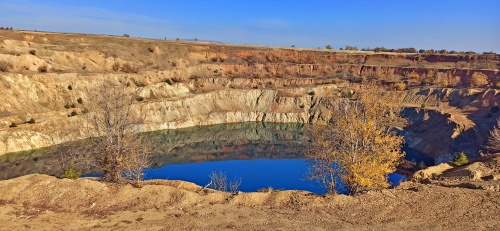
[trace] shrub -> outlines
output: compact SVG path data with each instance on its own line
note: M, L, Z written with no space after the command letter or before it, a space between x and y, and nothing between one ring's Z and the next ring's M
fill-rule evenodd
M354 93L353 91L343 91L341 92L341 96L342 98L346 98L351 99L353 97Z
M398 91L402 91L406 90L406 84L402 82L399 82L394 84L394 89Z
M470 162L469 161L465 153L462 150L462 152L453 158L452 163L453 165L457 166L461 166L466 164Z
M113 71L115 71L115 72L120 70L120 64L117 62L115 62L112 66Z
M83 104L83 101L81 97L80 96L77 100L77 101L79 104Z
M128 63L126 63L122 66L121 70L126 73L138 73L138 68L137 68L132 65Z
M34 55L36 55L36 50L33 49L29 51L29 54Z
M212 62L217 62L218 60L218 58L214 57L212 58L211 59Z
M68 87L68 90L72 90L73 89L71 85L68 85L67 89Z
M13 122L8 126L11 128L17 127L17 124L14 122Z
M173 84L171 80L170 79L166 79L165 81L168 85L172 85Z
M311 91L307 93L308 95L313 96L315 95L315 92L313 91Z
M326 48L327 49L331 50L332 49L334 48L330 45L327 45Z
M75 104L71 104L70 107L72 108L76 108L76 105Z
M144 100L145 99L141 96L137 96L136 99L136 100L140 102Z
M43 73L48 72L48 68L47 65L43 65L39 67L38 70L38 71Z
M68 114L68 117L72 117L77 115L77 112L73 110L70 114L69 116Z
M65 107L63 108L69 109L71 106L69 104L67 104L63 106Z
M9 63L5 61L0 61L0 71L3 72L8 72L13 67L12 64Z
M71 179L77 179L81 176L81 172L80 172L75 169L75 165L72 163L70 163L66 169L62 177L64 178Z
M154 49L150 47L148 47L148 51L150 52L154 52Z
M488 84L488 76L487 78L486 74L479 72L474 72L470 80L470 85L471 87L480 86L484 86L484 85Z
M31 118L30 120L26 121L26 123L30 124L34 124L36 122L35 119Z
M84 114L88 113L90 111L86 108L84 108L81 112Z
M239 191L239 187L241 184L241 178L236 178L235 176L235 180L229 181L227 179L226 173L222 171L213 171L210 175L210 182L209 184L210 188L220 191L225 191L229 192L236 193Z

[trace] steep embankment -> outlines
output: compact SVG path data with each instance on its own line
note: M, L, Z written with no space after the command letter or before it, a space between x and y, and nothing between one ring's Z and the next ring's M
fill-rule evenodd
M133 106L134 111L140 114L145 121L140 127L142 131L147 131L224 123L251 121L287 122L301 123L329 119L328 105L337 97L348 95L360 87L357 83L361 81L377 81L391 86L395 83L404 83L409 86L424 84L445 84L451 86L468 85L472 74L479 72L486 74L490 85L495 85L498 78L499 55L433 55L381 53L262 47L193 42L142 39L111 36L17 31L0 31L0 90L2 97L0 104L0 154L52 145L81 138L83 134L82 128L87 122L83 112L90 109L88 105L105 80L126 86L132 92L137 91L139 96ZM465 100L470 94L462 90L442 89L438 91L425 89L401 92L404 102L413 107L436 102L432 98L438 95L445 105L466 113L468 119L477 124L482 124L483 119L475 121L498 100L497 93L492 91L475 94L471 102ZM450 149L435 153L435 148L428 148L424 145L436 146L430 137L412 146L433 158L450 153ZM484 135L492 126L490 120L476 132L475 126L458 120L456 127L466 126L461 131L473 129L478 136L475 150L484 139ZM419 141L418 132L408 131L407 136ZM420 112L409 116L419 122ZM476 94L488 94L488 101L480 98ZM443 108L427 108L446 114ZM477 105L475 111L469 108L477 101ZM34 118L35 124L24 123ZM455 138L445 133L444 139ZM10 128L11 123L17 123L17 127Z
M449 161L456 155L463 151L470 157L479 157L481 151L489 136L490 130L495 126L500 114L498 103L500 103L500 95L498 90L452 89L429 88L425 89L417 89L404 92L402 96L402 103L413 106L403 110L403 115L410 120L410 124L401 132L405 137L407 146L421 153L434 160L436 164Z

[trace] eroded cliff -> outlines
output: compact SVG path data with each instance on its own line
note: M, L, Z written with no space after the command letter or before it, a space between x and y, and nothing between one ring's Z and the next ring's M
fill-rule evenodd
M145 121L140 126L140 131L151 131L213 124L254 121L305 123L329 119L329 103L340 96L348 95L362 86L358 83L375 81L390 86L396 83L403 83L412 90L399 92L401 99L408 107L417 108L424 106L426 113L417 112L408 114L415 122L405 135L412 146L435 159L454 152L453 144L437 151L436 144L419 136L417 129L427 115L433 118L448 114L450 118L435 122L453 121L442 137L453 140L465 131L469 131L476 141L476 152L497 116L497 112L487 112L499 101L496 90L479 89L475 90L442 88L421 89L421 85L440 84L455 87L469 86L471 75L477 72L485 74L489 85L495 87L500 78L499 68L500 60L499 55L432 55L337 51L309 49L282 48L144 39L97 35L71 34L19 31L0 31L0 89L2 99L0 103L0 153L5 153L43 147L78 139L85 137L82 128L87 122L83 115L98 89L106 80L126 86L131 91L138 91L139 98L132 107ZM462 114L467 120L452 120ZM24 123L34 118L35 123ZM8 127L15 123L18 127ZM449 129L454 131L447 135Z

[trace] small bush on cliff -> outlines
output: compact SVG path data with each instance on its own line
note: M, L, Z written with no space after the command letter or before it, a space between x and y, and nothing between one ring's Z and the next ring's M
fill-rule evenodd
M11 68L12 70L12 64L9 63L5 61L0 61L0 72L8 72Z
M74 164L72 163L70 163L66 169L62 177L64 178L71 179L77 179L81 176L81 172L77 171Z
M394 84L394 89L398 91L402 91L406 90L406 84L402 82L399 82Z
M77 101L79 104L83 104L83 100L80 96L77 100Z
M471 87L482 86L487 85L488 83L488 76L487 78L486 74L479 72L474 72L470 80L470 83Z
M43 73L48 72L48 68L47 65L43 65L39 67L38 70L39 72Z
M331 50L332 49L334 48L330 45L327 45L326 48L327 49Z
M461 152L461 153L454 157L453 161L452 159L452 164L456 166L461 166L466 164L470 162L469 161L465 153L463 152Z
M113 72L114 70L115 72L120 70L120 63L116 62L112 65Z
M128 63L126 63L122 66L121 71L122 71L126 73L138 73L138 68Z
M36 50L33 49L29 51L29 54L34 55L36 55Z
M490 152L496 153L500 152L500 118L498 121L497 119L497 124L490 132L490 134L486 147Z
M13 122L8 126L11 128L17 127L17 124L14 122Z
M35 119L31 118L30 120L26 121L26 123L30 124L34 124L36 122Z

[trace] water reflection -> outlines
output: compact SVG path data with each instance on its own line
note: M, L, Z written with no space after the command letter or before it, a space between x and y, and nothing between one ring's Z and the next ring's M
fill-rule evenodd
M239 123L235 124L228 124L207 126L184 129L159 131L145 134L155 143L153 151L154 155L153 162L155 167L158 167L170 164L190 163L212 161L258 159L293 159L304 158L304 151L306 147L306 141L303 134L304 130L304 124L262 123Z

